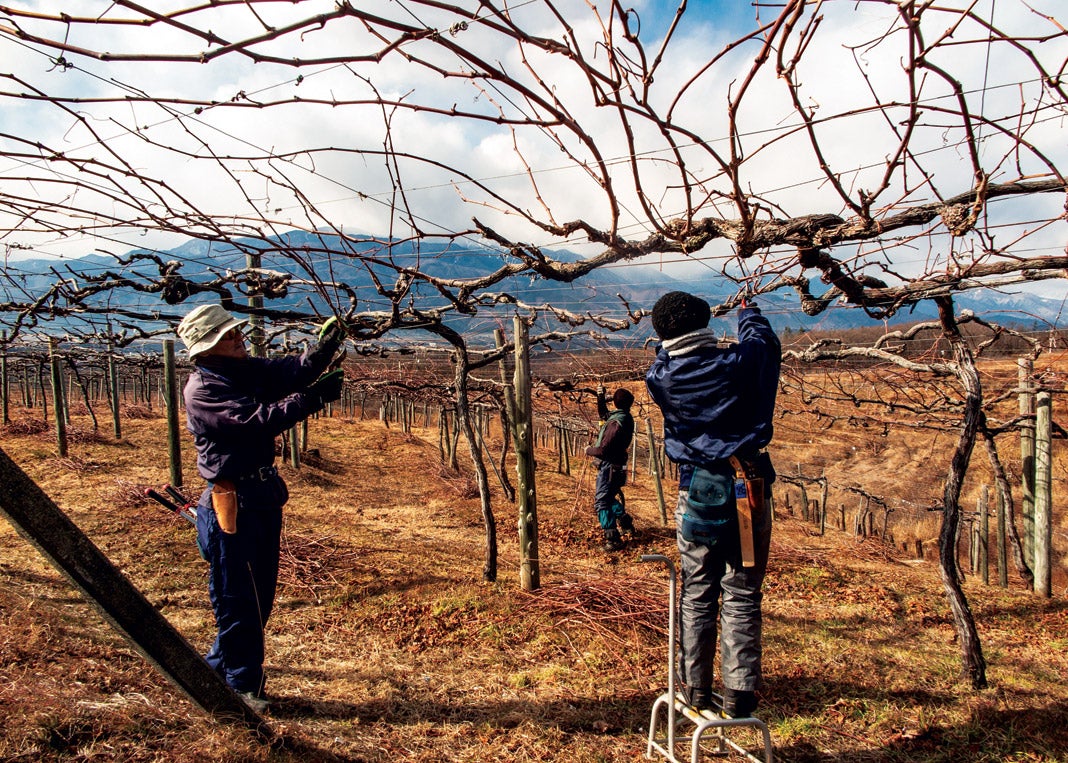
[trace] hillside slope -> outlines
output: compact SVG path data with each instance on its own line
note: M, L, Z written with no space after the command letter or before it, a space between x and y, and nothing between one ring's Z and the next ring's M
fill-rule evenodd
M465 452L458 476L439 466L436 426L404 434L373 420L323 419L311 423L311 455L299 471L280 467L291 488L279 602L268 628L268 691L274 701L269 720L284 742L271 752L242 731L213 723L148 666L6 522L0 528L0 760L167 761L239 760L440 761L633 761L644 755L649 709L666 684L666 576L663 569L637 561L639 553L673 553L673 531L660 526L651 480L641 473L626 493L642 533L626 552L608 557L597 548L591 502L593 472L578 460L571 475L556 474L554 453L542 454L538 477L543 591L532 595L518 589L514 508L496 494L494 508L500 535L500 580L482 583L483 534ZM1013 581L1008 591L966 582L989 664L990 689L976 694L957 681L959 657L937 570L930 562L915 562L877 541L859 541L835 529L820 537L813 527L779 510L766 596L766 688L759 714L771 726L778 761L1047 761L1068 760L1068 611L1062 590L1053 601L1038 600ZM0 432L0 445L51 495L198 649L205 650L214 634L205 587L206 567L196 553L191 528L141 499L142 489L167 481L164 420L151 414L124 422L126 438L118 442L90 431L87 417L75 417L70 458L56 459L51 435L18 410L14 423ZM199 488L188 446L184 455L188 492Z

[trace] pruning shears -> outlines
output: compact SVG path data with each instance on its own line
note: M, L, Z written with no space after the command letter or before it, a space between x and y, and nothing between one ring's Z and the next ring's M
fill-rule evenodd
M152 499L178 516L196 526L196 505L170 484L164 488L168 495L164 495L155 489L150 488L145 491L145 496Z

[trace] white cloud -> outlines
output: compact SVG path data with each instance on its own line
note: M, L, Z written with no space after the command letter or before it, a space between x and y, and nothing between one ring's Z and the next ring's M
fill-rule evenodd
M251 61L236 52L200 63L112 63L66 54L76 68L65 69L10 37L0 37L0 51L8 71L44 92L82 99L142 92L179 101L167 107L131 102L70 104L67 110L19 98L26 86L8 82L0 116L2 131L103 166L63 164L12 157L27 146L0 139L0 178L9 196L85 205L84 232L58 236L41 225L17 221L26 204L0 203L0 228L12 228L3 241L73 255L100 246L174 245L172 236L123 205L124 192L145 202L154 214L198 211L221 220L380 232L392 230L407 211L394 213L393 172L400 172L410 210L427 227L461 231L475 215L519 240L566 245L511 214L464 202L463 197L493 203L448 166L460 168L538 217L547 204L556 223L581 218L606 227L611 219L606 193L594 180L603 159L621 205L619 225L636 238L650 229L642 211L643 202L666 218L684 210L680 171L656 123L631 110L632 145L616 109L595 104L587 78L564 56L517 45L478 22L453 28L458 18L418 4L382 1L374 5L400 22L437 28L455 53L429 39L411 42L377 62L326 63L306 68ZM911 95L904 69L908 48L893 3L831 1L814 6L823 17L797 68L803 106L814 109L823 156L849 192L876 187L899 138ZM741 3L692 3L649 89L649 104L663 117L682 85L689 83L671 117L701 142L675 135L697 193L730 192L714 155L730 159L728 105L746 79L762 39L724 50L742 28ZM756 76L737 114L743 190L763 195L773 214L849 213L829 183L790 103L784 83L769 65ZM988 30L964 19L947 47L930 56L962 83L971 107L1012 128L1023 103L1033 102L1041 93L1031 61L1006 44L985 45ZM938 111L952 91L948 84L929 72L916 82L923 115L914 140L915 158L875 205L967 191L973 180L960 129ZM208 8L181 20L232 41L334 10L333 1L269 3ZM71 44L118 54L138 50L192 56L214 48L188 32L158 24L152 27L72 25ZM384 44L350 18L256 45L255 52L299 59L373 53ZM591 67L610 75L601 24L620 30L603 2L599 18L576 0L558 4ZM1040 14L1064 14L1058 2L985 1L974 5L977 14L996 10L995 26L1039 35L1057 32ZM1048 171L1040 160L984 126L983 163L1001 180ZM453 77L407 62L403 54L418 55L447 70L459 71L468 52L516 77L531 94ZM563 126L509 128L492 120L501 114L513 119L548 113L535 100L557 101L580 125L600 156ZM1053 162L1066 162L1062 103L1026 135ZM655 54L676 4L636 1L647 56ZM512 18L533 33L569 44L564 28L538 2L513 8ZM102 0L78 0L63 6L71 16L132 16ZM1068 57L1064 35L1032 46L1051 72ZM930 43L956 22L952 15L928 11L924 33ZM441 164L399 158L392 168L383 157L389 119L390 148ZM144 186L123 174L111 151L155 183ZM371 102L375 94L425 108L385 110ZM26 29L62 39L64 26L26 22ZM729 202L715 196L704 212L734 216ZM453 109L485 115L483 120L453 119L435 111ZM886 114L857 112L879 101L902 104ZM644 197L633 187L632 147ZM218 102L196 114L188 101ZM71 197L71 179L92 180ZM1059 234L1043 231L1043 247L1054 245ZM701 67L722 51L722 58L694 80ZM239 104L293 101L265 109ZM729 251L719 246L708 251L723 259ZM560 143L588 168L575 166Z

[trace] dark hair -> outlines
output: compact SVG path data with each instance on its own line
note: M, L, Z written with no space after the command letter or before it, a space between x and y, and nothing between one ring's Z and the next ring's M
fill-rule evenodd
M673 291L661 296L654 305L651 318L653 327L660 339L671 339L708 326L712 311L706 301L694 295L680 291Z
M613 394L613 402L616 408L623 410L629 410L633 403L634 397L630 391L624 388L618 388Z

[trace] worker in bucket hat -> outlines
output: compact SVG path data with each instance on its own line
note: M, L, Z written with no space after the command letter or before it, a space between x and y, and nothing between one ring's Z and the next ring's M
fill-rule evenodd
M188 427L194 436L198 472L208 482L196 509L198 546L209 564L209 594L216 620L217 636L205 659L255 711L267 710L264 667L264 629L273 607L278 575L283 508L289 491L273 465L277 436L341 396L343 371L328 371L346 335L336 318L329 319L320 330L318 342L302 354L273 358L249 357L241 329L247 320L236 318L216 303L193 308L181 322L176 330L195 366L183 391Z

